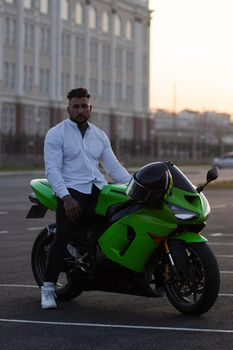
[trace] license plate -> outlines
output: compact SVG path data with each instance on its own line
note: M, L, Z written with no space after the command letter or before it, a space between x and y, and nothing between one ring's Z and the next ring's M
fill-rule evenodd
M39 205L32 205L32 206L26 216L26 218L43 218L45 215L48 209L43 206Z

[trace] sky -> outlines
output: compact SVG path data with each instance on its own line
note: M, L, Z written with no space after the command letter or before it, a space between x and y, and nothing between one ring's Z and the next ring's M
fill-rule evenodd
M155 109L166 109L176 112L187 109L203 112L209 110L233 114L233 0L149 0L149 6L152 11L150 54L150 108Z

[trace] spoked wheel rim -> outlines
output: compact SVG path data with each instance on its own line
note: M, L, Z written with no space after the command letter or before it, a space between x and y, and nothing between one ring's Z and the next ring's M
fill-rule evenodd
M175 277L171 271L170 267L167 265L166 267L167 271L170 276L170 280L166 284L166 289L179 304L187 305L189 306L196 305L202 297L205 292L205 273L203 264L200 258L196 252L191 248L187 248L186 251L188 263L188 272L187 276L180 281Z

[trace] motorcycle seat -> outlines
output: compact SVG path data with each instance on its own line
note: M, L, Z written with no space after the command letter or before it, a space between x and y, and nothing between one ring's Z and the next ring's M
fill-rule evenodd
M109 217L113 216L113 215L122 210L127 208L133 204L134 202L135 201L131 199L127 201L126 202L114 204L111 206L110 207L107 211L107 212L106 216Z

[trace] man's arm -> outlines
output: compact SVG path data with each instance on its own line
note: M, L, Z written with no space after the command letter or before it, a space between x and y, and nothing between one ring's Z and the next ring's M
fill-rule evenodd
M47 133L45 138L44 147L44 156L45 170L45 174L53 189L57 196L61 198L69 194L62 176L62 167L63 149L61 136L54 129L50 129Z
M120 164L115 155L111 147L111 145L109 140L106 134L103 135L105 135L104 144L104 150L100 161L108 175L116 182L119 183L128 183L131 177L127 170Z
M62 176L62 169L63 149L61 137L57 134L55 130L50 130L45 137L44 150L45 172L48 179L51 184L56 195L61 198L64 204L64 208L66 212L67 217L72 221L76 220L81 212L81 208L78 202L74 199L72 197L69 193Z
M73 221L78 218L82 211L80 206L78 202L74 199L70 196L72 195L67 195L62 198L64 204L64 208L66 212L67 217L72 221Z

